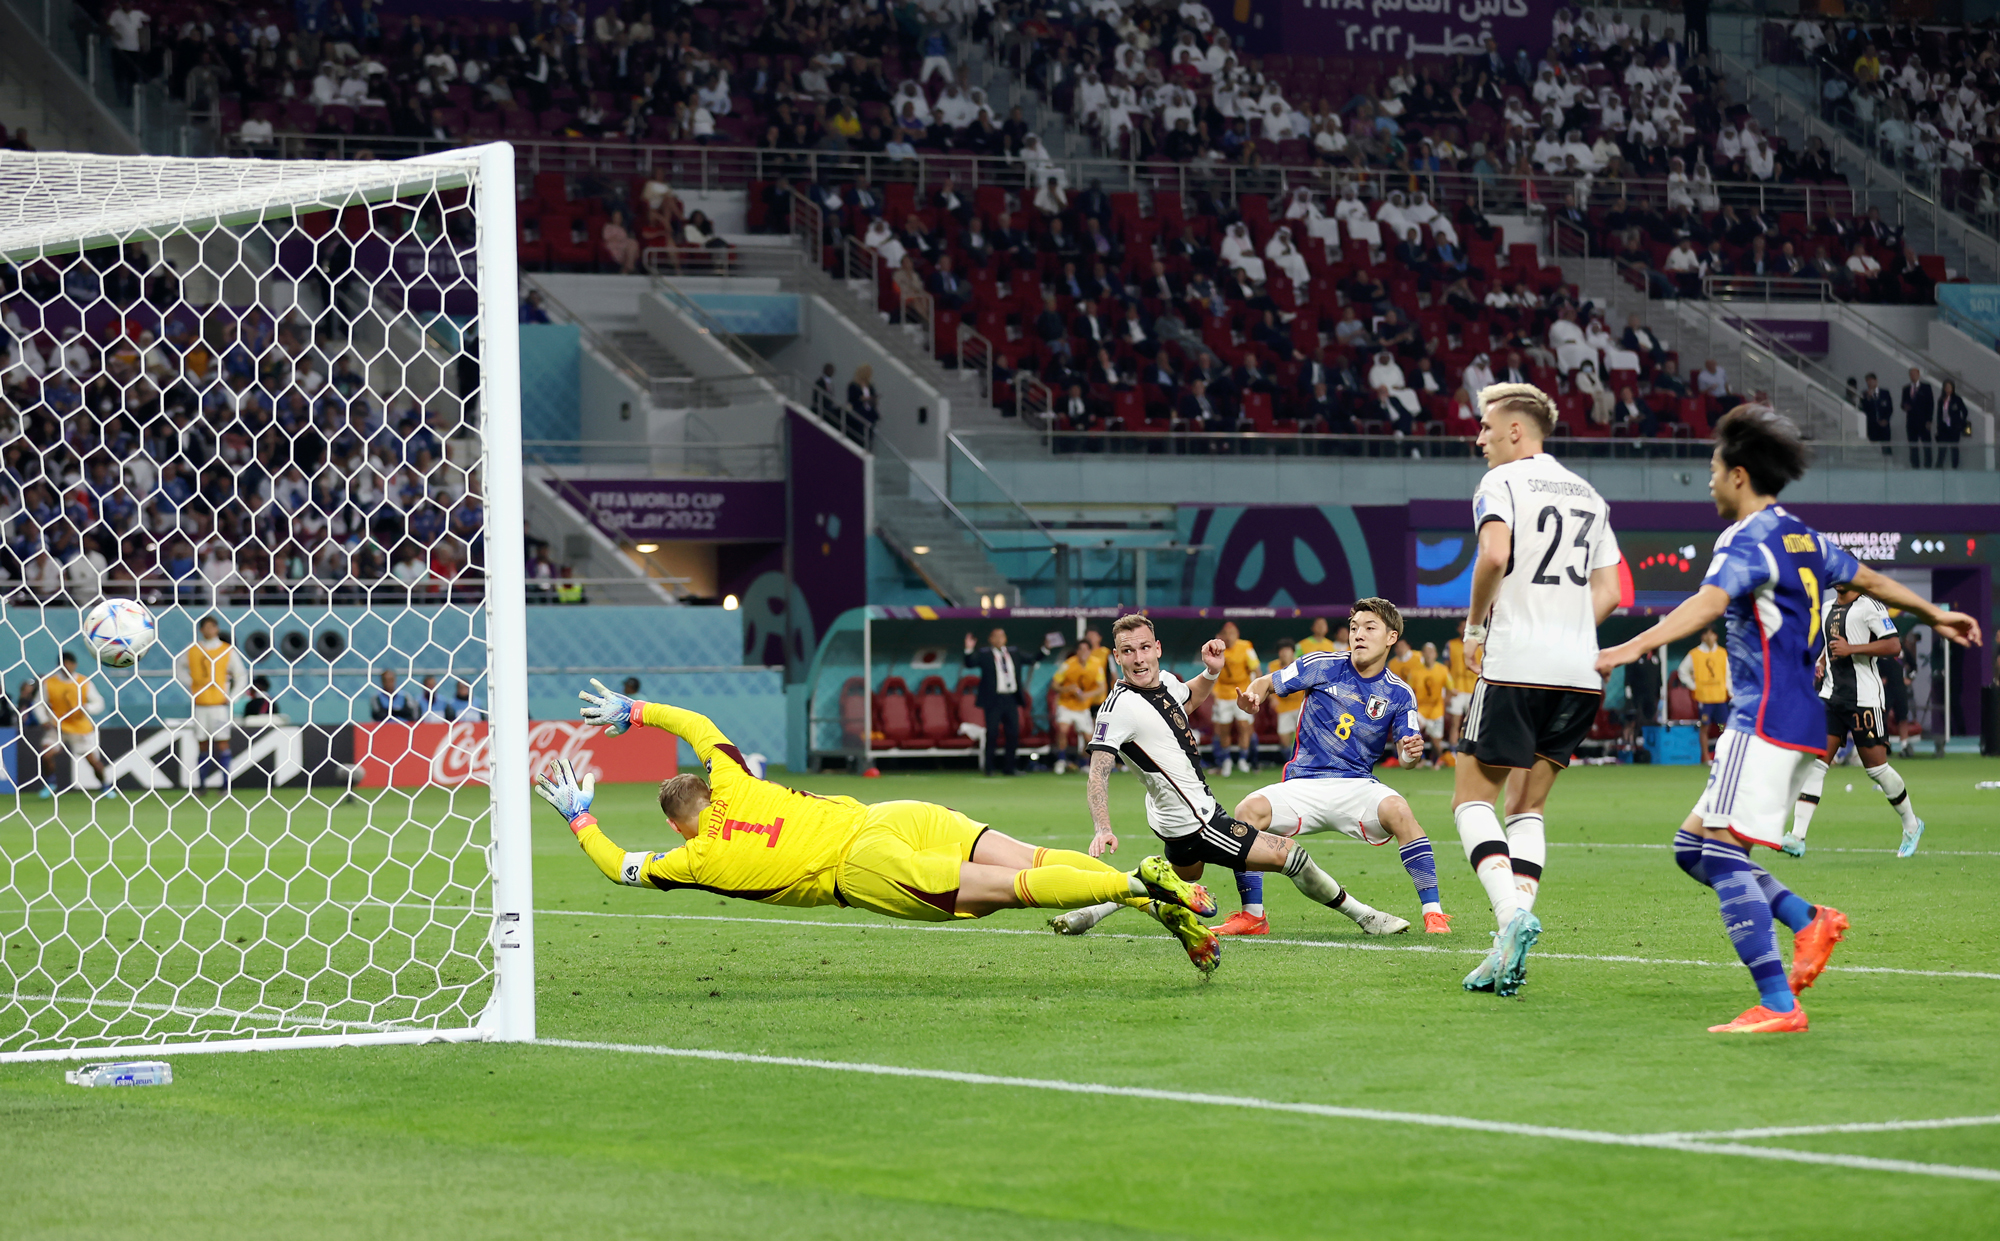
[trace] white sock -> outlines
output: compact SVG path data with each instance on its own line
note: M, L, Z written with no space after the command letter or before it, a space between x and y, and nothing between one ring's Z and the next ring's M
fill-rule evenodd
M1310 899L1334 909L1357 921L1372 910L1355 899L1330 875L1319 867L1299 845L1293 843L1282 872L1292 880L1297 888Z
M1795 804L1791 834L1801 840L1805 839L1808 833L1810 821L1820 802L1829 769L1826 759L1815 759L1808 771Z
M1424 902L1422 906L1422 912L1426 914L1439 913L1440 915L1443 911L1440 902Z
M1473 866L1476 875L1488 894L1498 924L1502 929L1511 921L1519 905L1507 840L1493 805L1486 802L1467 802L1455 808L1453 815L1468 861L1479 855Z
M1892 766L1885 763L1877 767L1866 768L1865 772L1901 817L1905 829L1915 829L1917 819L1904 781Z
M1505 829L1519 908L1532 911L1546 861L1545 819L1540 812L1526 812L1507 816Z
M1254 917L1263 917L1265 910L1263 904L1259 903L1246 903L1241 906L1243 912Z

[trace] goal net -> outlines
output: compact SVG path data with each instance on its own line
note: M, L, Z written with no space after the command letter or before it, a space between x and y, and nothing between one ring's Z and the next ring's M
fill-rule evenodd
M533 1036L532 931L528 860L514 180L511 148L499 144L410 161L333 163L7 154L0 157L0 343L0 578L5 709L0 711L0 1060L151 1050L212 1050ZM82 628L93 605L134 598L154 617L158 641L130 669L99 662Z

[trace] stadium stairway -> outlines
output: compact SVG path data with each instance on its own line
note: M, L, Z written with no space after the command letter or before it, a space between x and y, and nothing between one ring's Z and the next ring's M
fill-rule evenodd
M983 537L943 496L928 479L883 440L878 440L874 461L876 533L951 607L985 606L997 595L1010 595L1008 576L989 558Z

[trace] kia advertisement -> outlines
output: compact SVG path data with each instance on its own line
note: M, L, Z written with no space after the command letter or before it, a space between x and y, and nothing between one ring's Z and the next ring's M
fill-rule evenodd
M353 760L361 769L359 786L409 788L492 783L488 727L485 721L417 724L393 722L354 725ZM601 783L657 782L677 774L678 738L660 729L636 728L614 739L598 728L575 721L532 721L529 725L529 770L509 777L524 785L552 759L568 759L580 775L594 774Z

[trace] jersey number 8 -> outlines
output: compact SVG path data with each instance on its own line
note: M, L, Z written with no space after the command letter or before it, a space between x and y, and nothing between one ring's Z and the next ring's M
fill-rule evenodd
M1338 724L1335 730L1335 736L1341 740L1349 739L1356 722L1351 713L1343 713L1339 718Z

